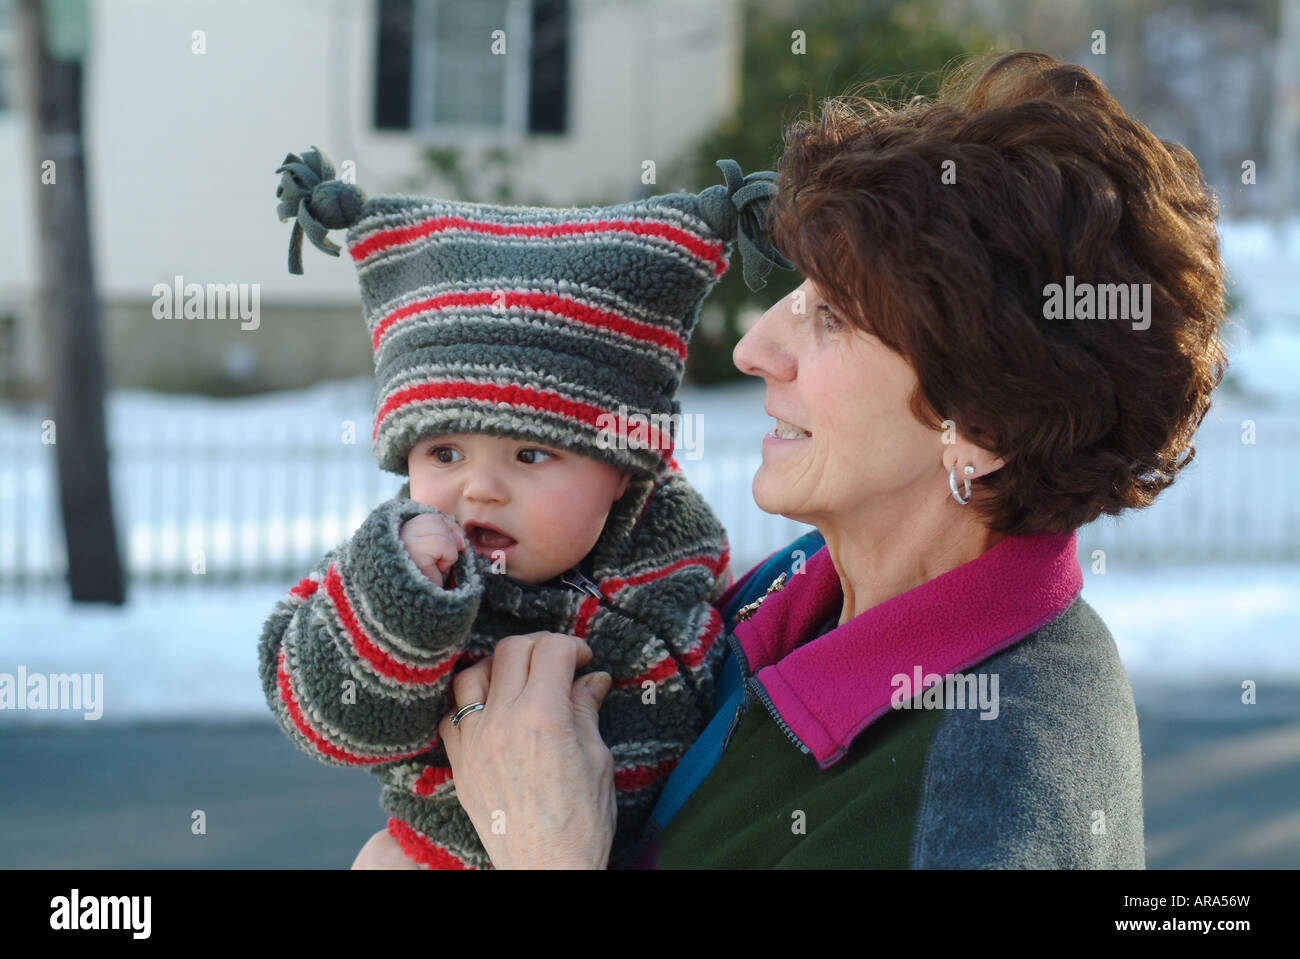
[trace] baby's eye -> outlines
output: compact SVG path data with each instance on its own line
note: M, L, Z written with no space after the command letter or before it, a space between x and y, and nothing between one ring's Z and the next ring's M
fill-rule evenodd
M546 461L536 457L553 458L555 454L536 448L526 448L519 451L517 455L521 461L529 465L534 465ZM529 459L530 453L534 458Z
M458 450L453 447L447 446L432 446L429 451L429 455L435 457L440 463L448 465L457 461L455 458L449 458L443 454L453 454L457 457L463 458L463 454Z

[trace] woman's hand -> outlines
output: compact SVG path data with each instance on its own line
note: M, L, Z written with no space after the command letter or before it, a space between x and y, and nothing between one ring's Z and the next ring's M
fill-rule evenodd
M612 756L598 731L598 710L611 685L608 673L593 673L574 681L575 670L590 661L592 652L583 640L563 634L540 632L501 639L493 655L458 673L452 683L457 707L481 701L486 707L463 717L458 728L452 728L449 715L439 723L439 733L451 763L457 795L496 868L607 868L616 822Z

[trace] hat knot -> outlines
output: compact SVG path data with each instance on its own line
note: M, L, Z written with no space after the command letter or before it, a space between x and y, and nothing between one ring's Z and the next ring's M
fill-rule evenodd
M726 180L726 185L715 185L698 194L700 213L712 230L726 242L737 241L741 252L744 281L751 290L761 290L773 265L792 270L793 266L773 245L768 235L766 226L769 203L776 192L776 171L763 171L743 176L739 164L730 158L716 161Z
M280 200L276 211L281 222L296 216L289 249L289 273L302 275L302 242L304 233L318 249L332 256L338 256L340 248L327 239L329 229L346 229L358 220L366 200L364 192L357 186L334 179L335 169L331 161L314 146L300 157L290 152L275 172L283 174L276 195Z

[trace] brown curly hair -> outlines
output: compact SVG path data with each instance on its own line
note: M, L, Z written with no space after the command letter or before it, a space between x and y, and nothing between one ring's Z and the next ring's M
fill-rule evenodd
M1218 332L1224 312L1224 276L1216 226L1218 203L1189 150L1161 139L1130 117L1090 71L1037 52L1003 54L988 67L971 60L943 80L937 98L890 106L853 93L823 101L820 116L788 125L769 224L775 244L844 316L910 361L920 383L910 402L913 416L939 430L948 418L961 434L1007 462L975 483L972 504L990 529L1008 534L1074 530L1102 515L1148 506L1194 458L1192 439L1228 364ZM1149 327L1123 320L1047 318L1046 289L1069 276L1078 284L1150 284Z

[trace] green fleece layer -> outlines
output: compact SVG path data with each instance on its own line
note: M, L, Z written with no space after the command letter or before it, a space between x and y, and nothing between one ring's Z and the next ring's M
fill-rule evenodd
M1145 869L1140 740L1131 689L1111 635L1097 613L1080 597L1061 615L1015 645L979 664L979 670L1000 676L999 720L987 723L974 709L892 710L857 735L848 754L827 770L792 744L765 707L748 692L742 714L716 767L658 836L658 868L886 868Z

